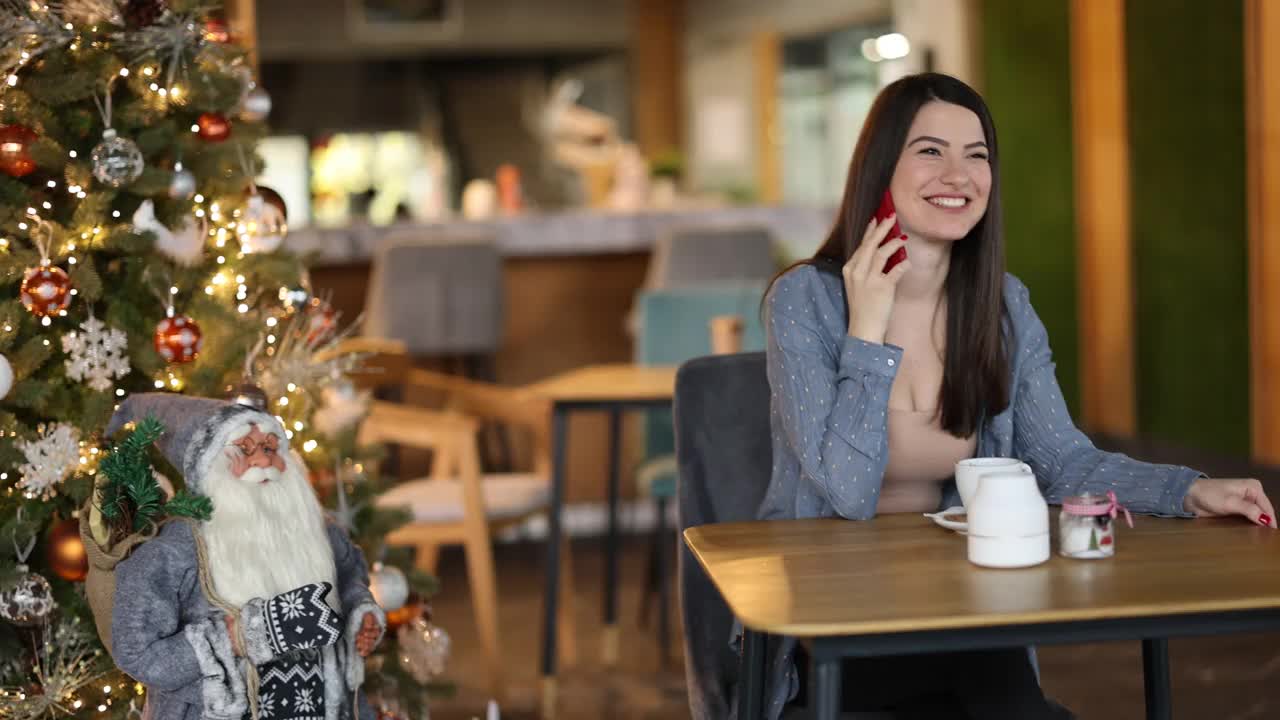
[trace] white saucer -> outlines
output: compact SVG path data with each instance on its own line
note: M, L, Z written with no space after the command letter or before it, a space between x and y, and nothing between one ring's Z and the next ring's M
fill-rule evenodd
M964 506L954 506L937 513L923 513L924 516L930 518L933 522L941 527L963 534L967 533L967 520L952 520L949 516L959 515L963 516L967 514Z

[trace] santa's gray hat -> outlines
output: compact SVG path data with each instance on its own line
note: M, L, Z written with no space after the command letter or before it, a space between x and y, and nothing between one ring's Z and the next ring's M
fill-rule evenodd
M214 460L231 440L242 436L255 424L261 431L276 434L281 442L281 452L287 452L287 437L276 418L258 409L229 401L164 393L145 393L129 396L117 409L107 426L107 437L113 436L128 423L138 423L151 415L163 424L164 432L156 442L157 446L175 468L182 471L188 492L203 494L203 482Z

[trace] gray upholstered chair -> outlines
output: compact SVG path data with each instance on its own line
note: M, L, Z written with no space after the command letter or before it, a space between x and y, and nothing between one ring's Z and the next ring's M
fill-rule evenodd
M778 271L773 234L768 227L751 225L734 227L694 226L676 229L660 237L656 241L645 282L645 288L656 289L682 288L720 282L766 282Z
M712 523L754 520L769 481L772 464L769 415L770 397L763 352L697 358L682 365L677 374L673 410L678 470L678 508L680 529ZM680 606L684 626L685 668L692 717L697 720L728 717L740 662L728 643L734 619L723 599L687 547L681 542L679 561Z
M502 344L504 328L504 284L501 253L493 237L485 234L452 236L408 230L395 232L376 249L366 299L363 336L400 341L413 359L434 359L453 372L474 379L492 382L496 380L496 356ZM513 464L505 426L486 422L481 434L491 442L482 442L482 455L487 468L506 470Z
M770 418L770 397L764 352L755 352L697 358L686 363L678 370L673 408L679 476L678 503L680 529L713 523L754 520L770 479L772 464ZM741 660L728 643L735 618L688 548L682 542L679 563L681 613L685 629L686 679L693 720L709 720L730 717ZM891 716L877 712L843 713L845 720L882 720ZM806 716L808 710L799 707L786 713L787 718Z
M387 239L375 252L366 305L363 335L402 341L411 355L418 357L437 357L490 356L498 350L502 342L504 298L501 255L493 239L485 237L446 238L408 236L401 234Z

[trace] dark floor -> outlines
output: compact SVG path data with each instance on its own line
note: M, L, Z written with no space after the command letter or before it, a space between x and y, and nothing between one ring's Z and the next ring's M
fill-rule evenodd
M688 718L682 667L677 657L666 670L660 669L653 625L644 631L636 624L647 546L635 537L626 543L620 591L623 639L620 666L613 672L600 668L602 543L592 540L575 541L575 569L578 586L579 663L561 674L560 717L566 720ZM1237 720L1280 717L1280 634L1176 640L1170 641L1175 707L1178 720ZM1140 645L1135 642L1040 648L1039 653L1045 690L1083 718L1127 720L1144 717ZM533 544L498 547L503 645L507 648L508 701L502 718L536 718L541 600L541 549ZM446 678L457 685L457 697L434 702L432 720L467 720L484 714L484 668L477 650L461 553L445 552L440 570L444 590L434 603L436 619L452 633L454 652ZM679 653L678 637L672 643Z
M573 542L579 662L560 673L560 717L566 720L613 718L620 720L644 720L688 717L676 608L672 607L672 660L662 669L657 648L656 609L646 629L639 627L638 620L648 546L643 538L627 537L620 566L619 609L621 641L619 666L611 671L601 667L603 542L592 539ZM502 720L537 718L539 694L543 548L539 544L499 545L495 548L500 599L500 634L506 653L507 703L502 709ZM433 601L434 619L452 634L453 653L445 679L457 685L456 697L433 702L431 720L466 720L482 717L487 696L483 660L478 648L463 559L460 549L442 551L439 570L443 590Z

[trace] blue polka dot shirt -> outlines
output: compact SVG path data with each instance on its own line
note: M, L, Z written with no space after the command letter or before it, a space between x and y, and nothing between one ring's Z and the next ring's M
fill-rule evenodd
M888 455L886 415L890 391L904 351L897 346L874 344L847 335L847 305L840 276L804 264L785 273L773 286L766 301L768 379L770 384L773 463L771 483L758 515L763 519L830 517L865 519L874 517ZM1028 288L1013 275L1005 274L1003 294L1008 317L1011 382L1010 404L1003 412L987 418L978 432L977 456L1017 457L1031 466L1050 505L1070 496L1114 490L1121 503L1134 512L1172 516L1190 516L1181 505L1190 485L1203 474L1186 467L1150 464L1098 449L1072 422L1056 378L1046 329L1031 305ZM952 482L944 493L942 507L960 504Z

